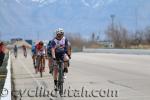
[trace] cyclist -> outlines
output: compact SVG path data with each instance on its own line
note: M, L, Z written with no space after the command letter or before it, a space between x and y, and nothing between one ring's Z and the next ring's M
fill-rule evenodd
M16 44L14 47L14 52L15 58L17 58L18 48Z
M32 46L32 50L31 48L32 52L32 57L34 68L37 68L35 67L36 65L36 46L33 42Z
M36 71L40 70L38 68L39 64L39 60L41 56L42 58L41 59L44 65L43 66L43 71L45 68L45 60L44 55L45 57L45 51L44 44L41 40L36 46L36 57L37 55L36 59L37 57L36 64Z
M4 43L2 42L0 42L0 67L1 67L5 56L4 49Z
M53 41L50 40L47 45L47 50L48 62L49 69L49 73L52 74L53 68L52 64L52 60L51 47L51 42Z
M66 63L70 60L69 59L70 56L71 59L71 55L69 55L69 57L68 57L67 53L68 54L69 54L68 51L69 41L65 38L64 34L64 30L62 28L58 28L56 31L56 37L52 40L51 47L52 45L51 50L53 61L57 61L55 60L60 59L63 61L64 61L64 73L68 73L68 69L67 66L68 68L67 64L69 63ZM58 72L57 70L54 74L54 81L55 87L57 90L57 82L58 84L57 80ZM64 77L65 79L65 76Z
M26 58L27 56L27 49L25 45L22 45L23 53Z

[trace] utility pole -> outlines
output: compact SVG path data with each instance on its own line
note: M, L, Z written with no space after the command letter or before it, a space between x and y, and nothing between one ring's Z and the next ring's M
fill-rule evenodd
M112 37L115 33L115 28L114 23L115 15L113 14L110 15L111 19L111 25L112 23L111 28L112 33L111 31L111 33Z
M110 15L112 22L112 28L114 31L114 23L115 15L113 14Z
M135 30L137 33L138 29L138 8L135 8Z

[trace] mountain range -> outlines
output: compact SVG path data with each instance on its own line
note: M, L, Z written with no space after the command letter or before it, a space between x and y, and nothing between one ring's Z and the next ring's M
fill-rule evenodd
M41 39L48 39L52 37L56 28L60 27L64 28L65 32L79 33L85 37L88 37L92 32L99 33L99 32L104 33L104 32L107 28L107 26L111 23L111 19L110 15L114 14L115 15L114 22L122 25L131 31L133 31L137 29L143 29L148 26L150 25L150 14L149 10L150 6L150 0L0 0L0 30L3 39L7 39L15 37L19 37L35 39L37 38L37 34L39 34Z

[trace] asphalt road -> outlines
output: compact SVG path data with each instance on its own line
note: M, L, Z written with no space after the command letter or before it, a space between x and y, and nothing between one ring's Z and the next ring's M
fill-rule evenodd
M35 74L35 72L33 66L31 55L28 54L28 58L24 58L22 53L19 53L19 57L16 59L12 56L13 79L13 80L15 84L15 88L12 93L12 95L16 97L17 100L150 100L150 56L146 55L135 55L113 54L91 53L73 53L71 61L71 65L69 68L69 72L67 75L67 79L65 79L64 87L65 91L64 92L64 96L62 97L55 93L53 89L54 88L53 81L53 76L48 73L49 71L48 66L46 66L46 71L44 74L43 78L40 78L40 74Z

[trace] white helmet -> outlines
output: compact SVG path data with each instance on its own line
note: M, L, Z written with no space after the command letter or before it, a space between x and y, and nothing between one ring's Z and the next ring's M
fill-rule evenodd
M59 34L64 34L64 32L63 28L58 28L56 31L56 35Z

